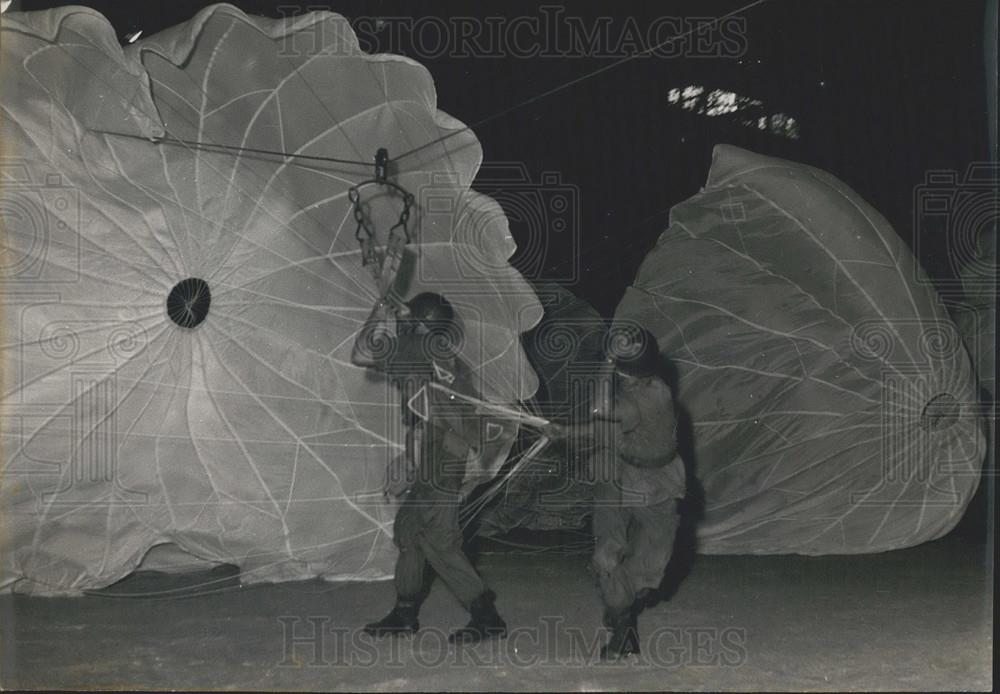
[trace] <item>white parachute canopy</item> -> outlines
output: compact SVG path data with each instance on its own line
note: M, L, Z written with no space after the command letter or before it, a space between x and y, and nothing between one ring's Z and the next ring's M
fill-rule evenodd
M913 255L883 217L840 180L813 168L722 145L716 147L706 188L672 210L670 223L616 311L616 319L635 319L656 333L662 353L676 365L679 376L677 400L693 422L693 472L704 488L704 516L699 525L699 551L709 553L864 553L904 547L941 536L956 524L977 487L985 448L972 367L958 332Z
M508 262L515 247L498 204L468 189L482 161L475 134L437 109L433 82L425 68L400 56L364 54L346 19L327 12L280 20L249 17L229 5L215 5L178 27L122 47L103 16L81 7L4 15L0 83L2 93L3 341L0 586L54 595L104 586L133 571L151 547L169 542L200 559L238 564L247 582L320 576L331 579L388 577L396 553L390 538L393 512L379 493L385 464L403 444L398 395L389 384L348 362L354 338L380 291L362 262L348 189L373 175L372 158L382 146L392 155L416 151L391 163L390 179L414 195L413 238L395 288L405 298L430 288L450 298L465 328L463 353L485 398L510 404L532 396L538 383L520 348L519 334L539 321L542 310L530 288ZM364 190L364 215L381 241L401 216L401 199L372 185ZM276 156L247 149L288 152L341 162ZM478 474L495 469L501 459L479 461Z

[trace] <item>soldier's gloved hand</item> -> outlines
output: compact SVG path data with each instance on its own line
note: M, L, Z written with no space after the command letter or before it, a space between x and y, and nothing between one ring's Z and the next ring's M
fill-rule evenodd
M600 573L610 573L620 565L624 557L624 548L613 542L605 541L598 544L592 558L592 563L596 571Z
M395 314L396 318L404 320L410 317L411 312L408 306L402 301L397 298L394 294L389 293L383 301L388 308Z

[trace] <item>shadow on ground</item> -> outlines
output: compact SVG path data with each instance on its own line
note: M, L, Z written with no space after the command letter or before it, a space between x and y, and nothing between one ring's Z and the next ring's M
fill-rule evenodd
M338 690L817 690L990 690L992 683L992 578L983 544L948 538L911 549L859 557L769 557L699 556L665 602L645 611L640 619L643 656L624 664L598 665L594 661L603 637L597 593L586 569L588 555L533 555L481 552L479 566L499 596L498 605L513 630L507 640L456 651L445 642L447 633L467 617L437 581L420 617L424 627L415 638L371 642L359 628L384 612L393 600L392 582L332 584L316 581L239 588L237 574L228 567L178 577L146 571L95 594L79 599L0 595L0 684L4 688Z

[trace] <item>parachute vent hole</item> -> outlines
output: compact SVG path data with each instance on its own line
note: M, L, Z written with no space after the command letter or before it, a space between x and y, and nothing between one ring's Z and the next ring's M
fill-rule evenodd
M187 328L193 328L205 320L208 314L211 301L211 294L207 282L199 278L186 278L174 286L167 297L166 308L169 318L180 327Z
M925 406L921 415L921 424L926 430L939 431L944 430L952 426L958 419L960 412L960 406L956 399L950 393L942 393L931 398Z

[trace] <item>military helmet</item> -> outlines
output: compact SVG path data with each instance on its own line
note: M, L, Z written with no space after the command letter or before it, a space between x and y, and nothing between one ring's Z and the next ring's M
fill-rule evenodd
M616 369L625 374L636 377L646 377L656 374L659 368L660 356L657 339L650 331L635 324L620 324L613 327L609 333L607 342L606 353L608 360L613 363Z
M402 332L412 334L419 325L424 328L422 340L426 356L432 359L444 359L454 357L461 349L462 335L453 306L441 294L425 292L415 296L406 303L409 312L404 318ZM419 335L421 331L415 331Z
M429 327L433 325L443 325L454 322L455 316L454 310L446 298L439 294L430 292L423 292L415 296L405 303L409 311L409 319L421 322Z

